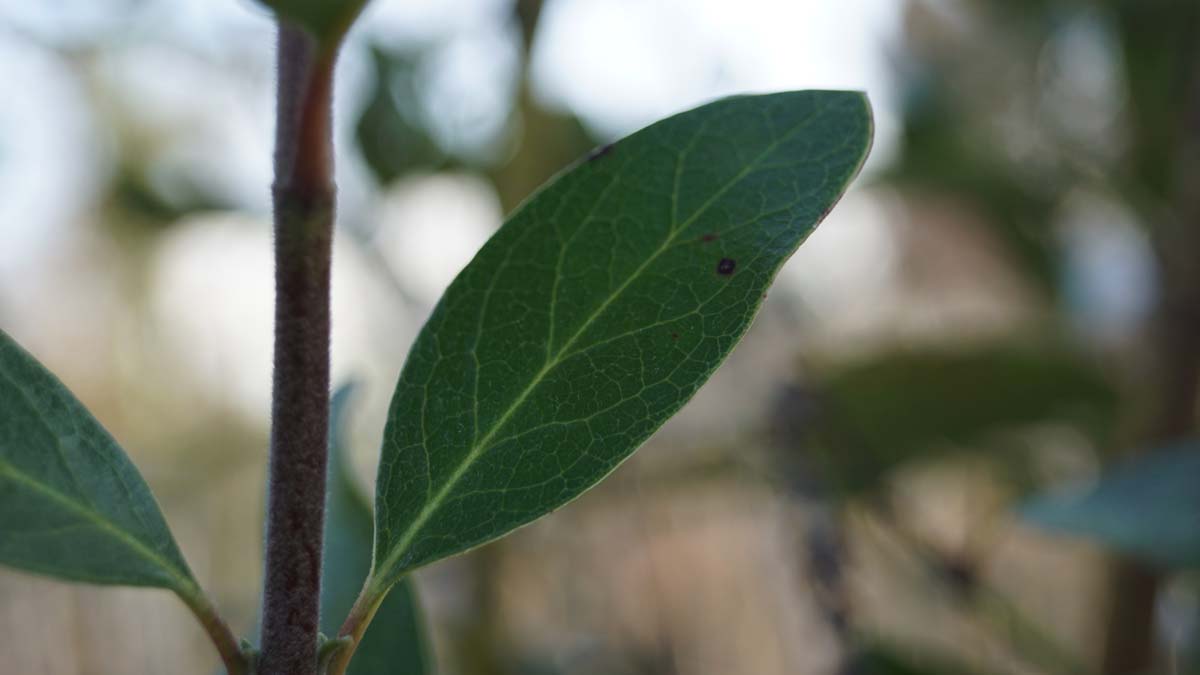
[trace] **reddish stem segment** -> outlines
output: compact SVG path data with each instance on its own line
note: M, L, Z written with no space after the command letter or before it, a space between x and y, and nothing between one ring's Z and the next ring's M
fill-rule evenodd
M333 181L331 110L334 50L322 50L314 38L302 29L280 21L278 55L278 97L274 195L276 281L272 427L271 431L266 559L260 675L316 675L320 585L329 420L330 269L335 190Z

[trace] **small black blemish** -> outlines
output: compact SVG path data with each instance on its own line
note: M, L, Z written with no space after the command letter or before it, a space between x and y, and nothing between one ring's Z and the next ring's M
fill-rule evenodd
M598 147L594 149L588 154L587 159L589 162L603 157L611 153L613 149L613 144L609 143Z
M671 333L671 339L674 340L678 340L680 335L676 332L672 332L674 333Z
M709 243L715 241L718 237L718 235L714 233L709 233L701 236L700 239L702 242Z
M722 258L719 262L716 269L718 275L727 276L732 275L736 267L736 261L730 258Z

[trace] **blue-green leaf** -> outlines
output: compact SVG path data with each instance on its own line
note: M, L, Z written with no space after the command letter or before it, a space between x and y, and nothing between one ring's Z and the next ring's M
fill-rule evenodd
M369 571L372 541L372 516L369 504L355 482L350 469L345 431L347 403L354 389L347 384L334 395L332 405L326 530L325 535L325 566L322 584L322 632L335 636L357 598ZM410 579L406 578L396 585L381 605L355 652L348 670L349 675L424 675L435 672L414 587Z
M1106 473L1094 484L1073 486L1033 498L1021 506L1020 513L1029 522L1050 529L1087 537L1121 552L1169 567L1195 568L1200 565L1200 445L1191 443L1145 454Z
M199 595L195 582L146 483L120 447L59 380L5 334L0 331L0 564L75 581L168 588L187 598Z
M492 540L572 500L612 471L693 395L745 333L780 267L833 206L864 162L873 129L866 97L854 92L809 91L724 99L662 121L598 151L557 178L518 209L449 287L413 346L391 403L377 485L374 587L380 593L411 569Z

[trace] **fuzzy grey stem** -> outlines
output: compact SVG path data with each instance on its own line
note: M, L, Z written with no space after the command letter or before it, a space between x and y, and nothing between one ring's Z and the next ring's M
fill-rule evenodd
M329 418L330 264L335 191L332 177L331 100L334 56L300 28L280 22L278 52L278 95L274 198L276 284L273 395L261 657L258 675L317 675L319 601Z

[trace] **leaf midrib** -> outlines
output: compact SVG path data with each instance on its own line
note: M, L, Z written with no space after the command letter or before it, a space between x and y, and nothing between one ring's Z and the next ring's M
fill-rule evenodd
M0 475L24 485L86 520L99 529L109 534L142 558L159 566L174 580L179 584L175 589L182 593L195 586L189 576L138 538L97 513L58 491L17 469L8 462L0 460Z
M108 533L140 557L162 568L177 585L173 588L182 596L193 595L197 586L188 573L162 556L137 537L124 530L95 510L18 469L10 462L0 459L0 476L5 476L38 492L84 518L98 528ZM19 394L31 407L37 419L57 441L58 436L39 410L29 398L22 385L4 368L0 367L0 374L15 386ZM68 474L76 483L76 479L67 462ZM124 479L120 478L124 487Z
M759 154L683 222L673 226L668 235L660 245L583 323L580 327L544 365L494 424L486 435L477 441L436 494L428 501L386 557L382 565L373 569L368 583L373 585L381 578L386 579L401 556L405 553L417 534L482 453L488 449L493 438L502 429L549 372L571 356L567 351L626 289L664 252L669 249L676 238L698 220L712 205L753 171L758 170L762 161L793 136L805 128L826 108L819 105L812 113L790 130L772 142ZM679 186L675 185L672 191L672 200L678 199ZM686 152L681 150L678 160L680 166L683 162Z

